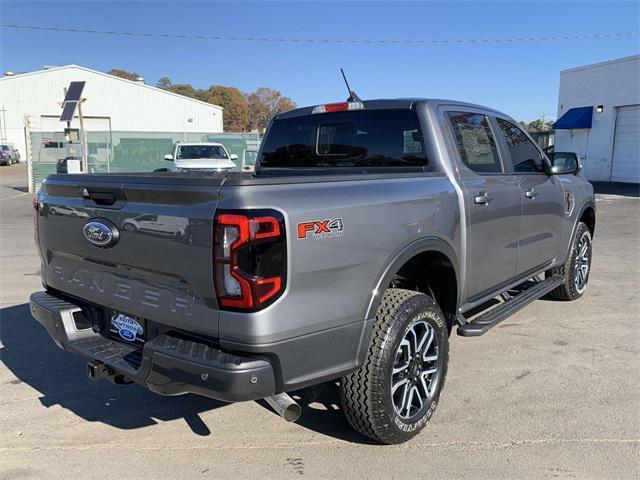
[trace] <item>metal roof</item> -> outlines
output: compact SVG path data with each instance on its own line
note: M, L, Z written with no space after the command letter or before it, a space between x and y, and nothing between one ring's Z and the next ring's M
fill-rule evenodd
M16 74L9 76L0 77L0 82L20 79L29 76L46 74L52 72L68 69L79 69L93 74L100 75L115 81L121 81L137 87L150 89L157 92L176 97L189 100L201 104L221 110L224 110L221 106L204 102L200 100L185 96L136 81L126 79L95 70L85 67L73 64L63 66L50 68L35 71Z

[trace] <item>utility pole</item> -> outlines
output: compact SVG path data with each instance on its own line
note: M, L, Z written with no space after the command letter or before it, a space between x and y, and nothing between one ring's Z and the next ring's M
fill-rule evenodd
M87 99L82 97L78 103L78 112L79 116L80 128L82 132L82 169L83 173L89 173L88 168L88 156L87 135L84 127L84 123L82 111L82 103Z
M548 130L546 127L546 121L547 115L551 115L545 112L542 112L541 116L542 124L542 129L544 130Z

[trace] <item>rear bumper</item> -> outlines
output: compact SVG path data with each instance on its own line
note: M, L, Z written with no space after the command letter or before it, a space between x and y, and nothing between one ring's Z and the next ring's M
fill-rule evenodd
M143 349L107 338L95 332L91 328L78 330L73 314L83 310L80 306L45 292L38 292L31 295L30 306L32 316L45 327L51 337L60 348L81 356L94 364L104 365L104 370L115 375L121 375L161 395L175 395L193 393L220 400L232 402L259 399L275 394L275 377L272 365L262 358L241 356L225 352L205 344L161 334L147 341Z

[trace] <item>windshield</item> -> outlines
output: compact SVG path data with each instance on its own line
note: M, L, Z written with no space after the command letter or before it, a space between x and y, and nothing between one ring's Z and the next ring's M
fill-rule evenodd
M260 160L260 168L303 168L346 167L421 167L427 165L427 156L416 112L411 110L363 110L311 115L281 119L274 121L266 137Z
M183 146L179 146L176 155L176 159L227 159L229 158L223 146L209 145L185 145Z

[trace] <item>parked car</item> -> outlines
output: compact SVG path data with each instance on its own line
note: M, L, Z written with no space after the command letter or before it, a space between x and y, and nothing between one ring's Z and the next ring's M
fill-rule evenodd
M88 218L89 214L85 211L80 209L65 205L59 205L57 206L50 206L48 209L48 215L60 215L74 217Z
M139 231L153 234L171 236L181 238L186 234L189 222L187 218L167 215L144 214L133 218L127 219L123 224L123 229L130 232Z
M277 115L268 127L253 174L225 172L199 176L143 174L49 175L35 201L36 231L44 290L31 295L31 311L60 347L87 359L89 377L121 383L134 382L162 395L193 393L231 402L265 398L287 420L296 420L301 410L287 392L329 381L339 381L343 411L353 428L381 443L403 443L423 429L438 405L447 372L450 333L478 337L544 294L560 300L575 300L585 293L589 280L595 222L595 201L592 187L581 175L575 154L563 153L554 165L513 118L490 108L454 101L404 99L343 102L302 108ZM141 230L125 227L147 215L169 216L189 222L192 240L143 236ZM65 220L41 214L44 209L70 204L92 216Z
M11 145L6 144L2 144L0 147L0 165L9 165L9 166L13 164L20 163L20 155L18 150Z
M235 161L238 157L234 154L230 155L222 144L209 142L202 142L198 143L177 143L174 147L174 153L163 156L165 160L173 162L173 166L169 170L177 172L210 171L227 171L236 167Z

